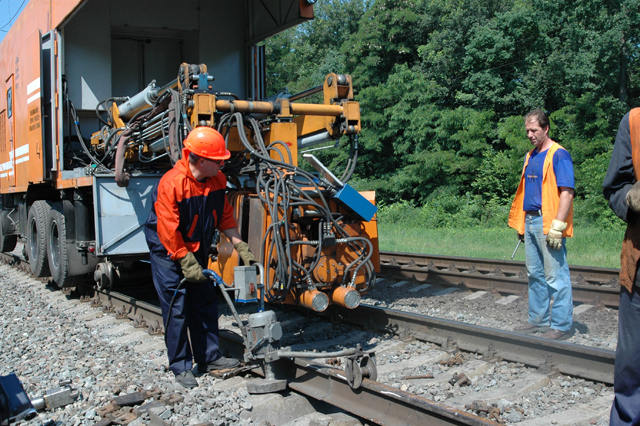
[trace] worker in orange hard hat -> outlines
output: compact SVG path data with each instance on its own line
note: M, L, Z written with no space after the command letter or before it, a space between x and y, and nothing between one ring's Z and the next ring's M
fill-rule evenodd
M226 148L224 139L218 131L208 127L198 127L191 131L184 142L183 157L161 179L153 195L153 205L145 226L145 235L150 251L150 260L154 283L160 299L165 326L165 337L170 367L176 377L176 381L184 387L192 388L198 385L192 370L194 359L197 364L196 372L202 374L214 370L234 368L239 364L237 360L221 356L218 344L218 324L216 295L213 286L202 284L207 280L201 271L207 264L208 254L217 228L230 239L246 266L255 260L246 243L241 240L231 206L226 199L226 177L219 171L231 154ZM183 286L179 285L184 276L187 282Z

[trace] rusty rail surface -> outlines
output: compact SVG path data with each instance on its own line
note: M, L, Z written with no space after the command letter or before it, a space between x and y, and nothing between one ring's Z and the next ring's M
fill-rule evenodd
M411 335L419 339L440 344L446 348L457 348L467 351L485 353L486 357L501 357L506 360L535 366L552 371L556 368L560 372L606 383L612 383L614 352L607 351L507 332L363 305L355 310L337 309L338 316L348 322L368 327L374 326L387 332ZM279 378L287 380L289 388L313 398L327 402L355 415L381 425L410 425L414 424L493 426L500 424L365 378L361 387L355 390L351 389L343 371L302 359L284 359L278 370ZM162 333L162 318L159 306L115 291L97 291L92 304L121 318L129 318L139 327L146 327L150 333ZM244 351L242 339L237 332L221 329L219 335L234 356L241 357ZM23 260L16 256L1 254L0 260L28 273ZM253 373L262 374L261 368L254 368Z
M356 390L351 389L343 371L305 360L285 359L277 370L279 379L285 379L289 388L307 396L329 403L346 411L380 425L451 425L496 426L498 423L429 400L364 378L362 387ZM97 296L102 306L120 316L125 315L138 324L161 324L162 320L160 307L139 301L126 295L111 291L98 291ZM240 335L231 330L221 329L220 334L221 343L236 357L241 358L244 351L243 341ZM262 370L258 368L251 371L262 375Z
M306 359L282 359L277 370L280 379L285 379L290 389L313 398L324 401L355 415L381 425L443 425L499 426L499 423L411 394L365 378L358 389L351 389L345 372L322 364L318 364ZM91 302L93 307L110 313L121 319L128 318L134 322L134 326L147 329L150 334L161 334L163 330L161 310L159 306L116 291L96 290L95 295ZM236 357L241 358L244 351L243 341L240 335L231 330L220 329L221 343ZM0 253L0 261L9 264L26 273L30 273L28 265L25 261L17 256ZM263 370L256 367L252 372L261 375ZM72 289L62 289L70 293Z
M615 352L586 346L494 329L385 308L362 305L353 311L335 306L339 317L347 322L365 327L371 327L398 335L411 336L417 339L441 345L445 349L453 350L457 348L465 351L482 354L487 360L498 357L511 362L517 362L537 368L545 372L551 372L555 369L561 373L602 383L613 384Z
M408 253L380 252L381 276L396 279L406 279L424 282L436 282L441 284L474 290L480 290L523 295L527 293L528 283L524 261L505 261L489 259L442 256ZM620 286L618 278L619 269L570 266L574 302L618 307Z

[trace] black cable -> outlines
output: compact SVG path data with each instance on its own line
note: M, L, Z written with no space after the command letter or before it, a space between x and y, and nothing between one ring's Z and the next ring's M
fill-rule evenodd
M179 283L175 290L170 303L168 311L166 320L164 322L164 335L165 345L167 345L167 334L168 324L170 320L173 306L178 292L182 285L187 281L185 277Z
M105 153L100 161L103 162L110 155L114 148L116 148L118 143L118 139L115 139L114 143L112 143L109 147L109 143L113 138L113 137L126 129L126 127L122 127L122 128L113 129L110 131L108 136L105 141ZM111 164L109 163L109 168Z
M77 119L77 113L75 107L71 101L69 101L70 105L70 111L72 115L73 121L75 125L76 133L84 152L95 165L105 167L97 158L92 155L88 149L84 140L80 132L79 123Z
M350 138L351 144L351 149L352 153L347 163L344 173L340 179L341 182L345 184L350 180L355 170L357 162L358 154L358 135L354 135L354 136Z
M110 124L102 118L102 114L99 110L100 106L111 100L113 100L113 98L112 97L98 103L95 108L96 115L100 122L102 122L104 125L109 126ZM105 110L108 110L108 107L105 106Z
M12 24L12 21L21 13L22 9L22 8L27 0L23 0L23 1L19 7L18 10L10 20L6 24L1 27L0 28L1 31L8 32L3 29L6 27L6 26Z
M316 267L322 255L323 223L330 223L332 228L354 254L354 257L344 271L343 283L355 281L360 271L364 268L366 289L371 288L376 273L370 261L374 249L370 241L362 237L351 237L338 222L342 215L332 213L324 194L326 190L320 188L314 175L292 165L292 155L285 143L277 141L265 147L260 125L255 118L237 113L227 113L220 118L218 129L227 141L231 128L236 126L240 142L245 148L237 158L226 163L234 165L235 171L240 166L243 173L255 173L256 193L271 218L271 223L267 228L262 242L268 262L272 259L278 259L270 267L273 272L273 281L267 284L265 295L268 301L283 301L295 283L302 284L303 289L311 279L310 274ZM311 209L319 212L320 219L318 223L318 246L313 255L302 264L298 263L293 256L291 248L307 242L290 241L290 226L287 216L294 208ZM353 154L346 166L343 177L346 181L353 175L357 158L357 139L354 143ZM250 129L253 136L253 145L247 138L246 129ZM290 163L285 163L283 150L278 149L280 145L284 148ZM309 191L300 189L301 185L311 187ZM279 159L270 158L275 150Z

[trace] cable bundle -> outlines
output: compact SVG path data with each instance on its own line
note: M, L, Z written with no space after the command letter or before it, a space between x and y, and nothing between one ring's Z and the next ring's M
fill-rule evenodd
M344 218L331 210L324 194L332 191L329 184L320 186L319 181L313 174L292 165L293 160L291 152L287 145L278 140L266 147L260 126L255 118L240 113L224 114L220 121L219 129L226 137L233 126L237 127L239 138L245 149L227 162L225 168L225 173L229 176L236 174L249 174L256 183L256 192L271 217L271 221L263 238L263 245L267 266L275 273L272 281L267 280L267 297L269 301L283 302L287 294L294 288L304 290L315 287L311 274L318 264L322 255L324 236L331 231L336 233L335 244L347 244L354 258L344 269L342 284L354 287L357 274L364 268L366 286L361 292L369 290L375 280L375 271L370 260L374 247L366 237L351 237L339 223ZM293 210L317 212L318 220L317 239L301 240L291 240L293 224L289 220ZM314 254L306 266L297 261L292 254L292 249L299 245L315 246ZM249 142L244 128L248 128L253 136L254 143ZM344 177L349 177L353 172L353 166L350 162ZM276 160L270 157L274 151L281 160ZM279 150L277 146L283 147L286 154Z

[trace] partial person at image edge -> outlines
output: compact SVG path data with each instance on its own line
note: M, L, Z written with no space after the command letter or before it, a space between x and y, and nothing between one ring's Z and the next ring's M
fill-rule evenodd
M640 324L640 276L637 272L640 259L640 107L628 112L621 120L608 169L603 184L603 193L614 213L627 223L621 254L618 336L615 360L614 385L615 395L610 418L610 425L640 425L640 334L637 329Z

